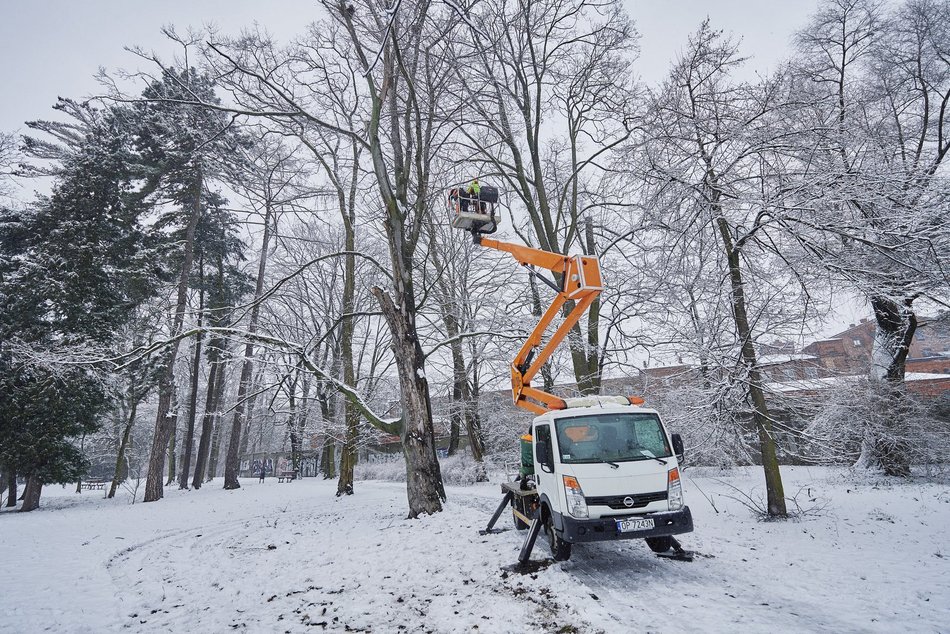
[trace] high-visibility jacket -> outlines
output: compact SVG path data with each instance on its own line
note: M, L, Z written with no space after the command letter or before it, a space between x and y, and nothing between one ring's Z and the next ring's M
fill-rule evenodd
M468 189L469 194L475 196L479 196L481 187L477 181L473 181L470 185Z

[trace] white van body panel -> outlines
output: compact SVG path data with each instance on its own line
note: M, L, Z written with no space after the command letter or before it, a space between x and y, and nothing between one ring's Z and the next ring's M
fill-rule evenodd
M550 424L552 441L554 448L554 474L543 473L535 455L538 492L547 498L555 513L568 514L566 496L563 485L563 475L572 476L577 479L588 502L589 519L605 517L665 511L669 510L669 503L665 496L668 484L668 472L678 466L675 455L662 457L664 464L657 460L649 458L633 461L616 462L614 467L608 463L562 463L554 422L561 418L573 418L587 415L644 413L656 415L661 422L668 446L673 447L669 433L656 410L629 405L600 405L588 407L578 407L548 412L536 418L533 423L533 428L540 424ZM650 494L664 493L664 498L636 508L613 509L606 505L590 504L591 498L621 497Z

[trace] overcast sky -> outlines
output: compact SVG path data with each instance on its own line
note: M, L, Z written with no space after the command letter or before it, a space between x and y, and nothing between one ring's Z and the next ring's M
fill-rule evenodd
M137 45L169 56L173 49L160 33L161 26L171 24L182 30L188 26L216 25L224 33L233 33L257 21L279 41L286 41L302 31L304 26L320 16L316 0L112 0L8 0L0 10L0 86L4 87L0 106L0 131L22 130L25 120L52 116L49 108L59 96L79 98L99 92L94 76L99 67L136 69L140 61L122 47ZM818 0L625 0L641 36L641 55L636 67L639 75L650 83L660 80L692 32L707 15L715 26L742 38L742 53L751 56L747 72L771 70L787 53L790 36L815 8Z
M136 70L140 60L123 48L136 45L169 57L176 50L159 32L163 25L174 25L181 31L190 26L216 25L222 33L235 33L256 22L265 27L278 41L286 41L303 31L304 26L320 16L316 0L98 0L7 0L0 10L0 86L4 87L0 105L0 131L25 130L24 121L37 118L56 118L50 107L58 96L81 98L100 92L94 76L99 68ZM693 32L708 15L713 25L742 39L741 53L750 57L745 73L768 72L788 55L790 38L816 8L819 0L624 0L641 36L641 54L635 68L638 75L650 83L660 81ZM867 310L844 298L842 312L833 322L845 324Z

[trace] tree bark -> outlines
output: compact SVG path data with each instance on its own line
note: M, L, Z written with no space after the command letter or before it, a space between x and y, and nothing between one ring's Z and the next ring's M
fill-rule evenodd
M170 344L161 378L159 382L159 397L152 445L148 467L144 500L146 502L157 501L163 497L163 471L165 452L170 432L168 416L174 384L174 368L179 348L180 342L176 337L174 343ZM203 177L199 167L193 197L193 205L186 230L181 272L178 283L177 301L174 320L170 335L174 338L182 332L187 302L187 292L194 255L194 243L196 228L201 212L201 199L203 187Z
M409 517L415 518L421 515L441 512L445 496L440 467L436 453L427 380L424 373L424 355L415 331L413 311L414 307L412 294L402 294L398 308L382 289L375 287L373 292L380 304L382 311L393 334L392 345L400 381L403 415L402 444L407 470L407 492L410 510ZM396 270L396 275L409 276L408 269Z
M204 482L205 470L209 455L215 416L215 398L217 391L217 383L220 379L221 369L221 362L216 358L210 361L210 366L205 405L198 448L196 456L194 476L192 482L192 488L199 489Z
M450 407L450 418L449 441L447 451L447 456L454 456L458 451L460 441L460 437L462 413L461 409L464 405L461 401L461 394L456 385L453 384Z
M167 460L168 470L167 479L165 483L166 486L171 484L175 481L177 471L176 450L178 414L177 398L173 397L172 407L173 413L169 424L170 428L168 444L168 462Z
M240 463L240 452L242 437L245 425L245 408L250 409L250 405L245 402L249 391L253 372L253 361L254 347L252 342L248 341L245 346L244 358L232 426L225 467L224 489L236 489L241 487L238 479ZM253 302L249 320L248 331L252 335L257 332L260 311L259 307L263 289L271 233L272 209L269 201L265 208L264 229Z
M112 499L116 495L118 484L125 479L122 474L122 470L125 464L125 455L130 442L131 432L136 418L138 399L132 387L132 401L128 418L124 427L123 432L118 449L113 478L106 498Z
M193 450L200 372L202 344L202 334L201 330L204 305L203 272L203 262L199 260L199 283L201 287L199 294L199 303L197 324L199 331L196 337L189 397L187 422L185 437L182 449L183 456L179 482L179 489L188 489L188 483Z
M15 471L9 470L7 473L7 494L8 494L6 506L9 507L15 507L17 502L17 484Z
M218 465L220 460L221 446L220 448L221 441L222 429L224 425L224 421L218 416L213 428L208 466L208 470L204 482L210 482L216 477Z
M43 484L34 476L27 476L23 499L23 503L18 512L28 512L38 508Z
M324 480L332 479L336 478L335 447L335 441L329 438L325 440L321 455L321 460L320 469Z
M193 488L199 489L206 480L206 467L213 476L217 458L217 435L216 430L220 425L218 412L223 396L226 379L226 363L223 357L225 348L224 338L213 335L209 341L207 354L210 367L201 432L195 467L195 473L192 483ZM219 290L224 288L224 269L223 258L219 256L217 264L217 283ZM212 312L210 318L213 324L225 323L221 313L222 306L214 306L219 312Z
M744 284L741 271L739 251L734 247L729 225L716 209L717 217L716 222L719 229L729 268L732 293L732 304L737 333L741 347L741 356L747 372L749 394L753 404L753 419L758 431L761 458L766 484L768 515L775 517L786 517L787 513L783 484L779 467L770 414L765 399L753 341L753 336L747 313Z
M894 388L891 392L898 401L905 398L902 388L906 372L906 360L917 326L917 319L912 307L913 298L906 298L903 305L887 297L878 296L870 298L876 321L876 330L872 353L872 363L871 374L873 379L884 381ZM899 402L892 402L894 415L885 417L889 424L875 436L865 440L865 453L862 464L881 468L888 476L906 477L911 475L910 445L907 441L905 427Z

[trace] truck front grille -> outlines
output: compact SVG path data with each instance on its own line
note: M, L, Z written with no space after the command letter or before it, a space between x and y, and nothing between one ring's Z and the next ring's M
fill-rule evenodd
M667 499L668 494L666 490L657 492L624 495L591 497L585 497L586 501L589 506L607 506L612 509L618 510L629 509L642 508L646 506L650 503ZM632 498L633 504L629 506L623 502L627 498Z

